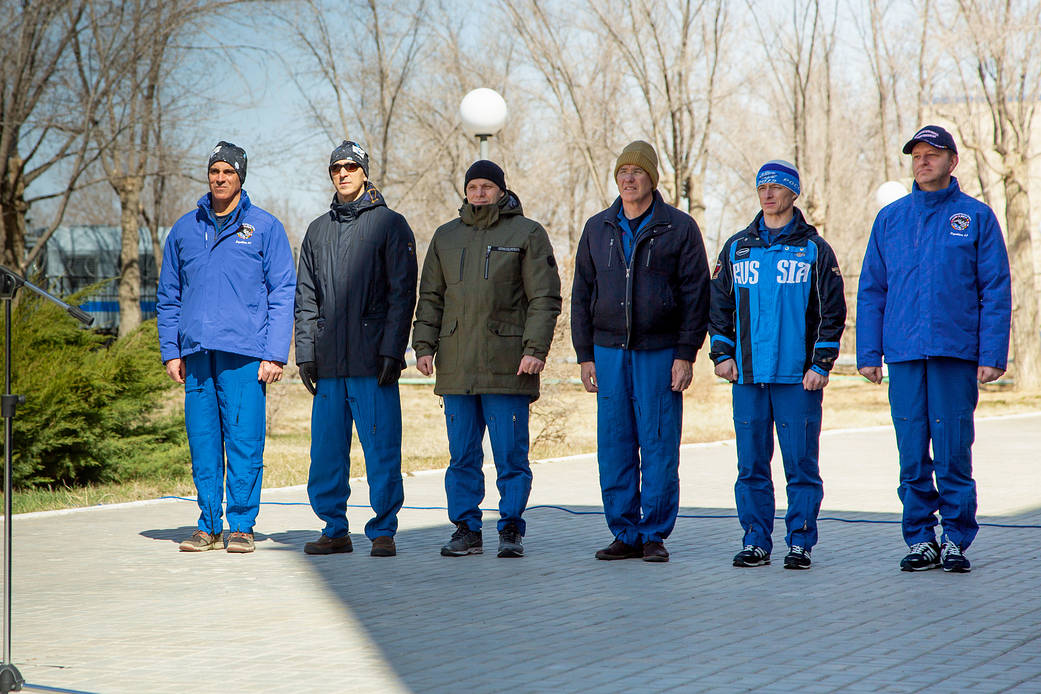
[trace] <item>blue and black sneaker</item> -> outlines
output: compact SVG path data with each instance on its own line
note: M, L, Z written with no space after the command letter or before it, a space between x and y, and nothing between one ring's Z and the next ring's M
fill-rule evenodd
M801 546L792 545L789 552L785 557L783 565L785 569L805 570L811 568L811 563L810 550Z
M940 554L940 559L944 572L967 573L971 571L971 564L958 545L947 540L943 545Z
M770 553L760 547L753 545L745 545L742 551L735 555L733 562L734 567L755 567L770 564Z
M909 546L909 553L901 560L900 565L901 570L908 572L930 570L940 566L940 548L934 539L929 541L916 543Z

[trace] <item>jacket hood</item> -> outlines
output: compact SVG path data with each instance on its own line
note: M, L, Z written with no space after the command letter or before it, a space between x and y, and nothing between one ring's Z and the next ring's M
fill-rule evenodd
M464 224L481 229L487 229L496 224L501 217L516 215L524 215L521 202L515 193L507 189L504 196L496 203L492 204L475 206L464 200L459 210L461 220Z
M364 211L377 207L386 206L385 201L380 191L370 182L366 181L363 193L358 199L347 203L340 203L334 192L330 206L330 214L335 220L343 222L355 219Z

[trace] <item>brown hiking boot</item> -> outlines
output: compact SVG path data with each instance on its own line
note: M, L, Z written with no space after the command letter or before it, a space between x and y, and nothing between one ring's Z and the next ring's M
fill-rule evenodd
M652 562L669 562L669 554L662 542L646 542L643 546L643 561Z
M643 551L642 547L626 544L620 540L616 539L607 547L596 552L595 557L599 560L622 560L632 558L639 558L643 557Z
M353 551L353 546L349 534L338 538L331 538L323 534L317 541L306 543L304 547L305 553L313 555L325 555L337 553L349 553Z
M179 546L179 550L185 552L199 552L224 548L221 533L213 534L200 530L195 530L191 537L181 542Z
M380 536L372 539L372 547L370 552L370 556L377 557L390 557L396 555L396 548L393 536Z
M254 551L255 547L254 534L237 531L230 533L227 544L227 552L232 553L250 553Z

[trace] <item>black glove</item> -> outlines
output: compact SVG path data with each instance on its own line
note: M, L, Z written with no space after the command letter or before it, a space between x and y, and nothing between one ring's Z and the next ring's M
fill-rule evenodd
M298 363L299 373L300 377L305 387L312 395L316 395L317 365L315 361Z
M382 361L377 380L378 386L386 386L395 383L399 379L401 372L401 367L400 360L390 357L382 356Z

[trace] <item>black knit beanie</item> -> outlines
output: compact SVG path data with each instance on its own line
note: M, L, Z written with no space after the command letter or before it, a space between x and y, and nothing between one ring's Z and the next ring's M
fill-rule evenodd
M240 185L244 185L247 167L247 159L245 151L241 148L231 143L224 141L220 141L214 148L208 160L207 169L212 166L215 162L222 161L231 165L236 171L240 180Z
M506 191L505 179L503 170L496 164L487 160L478 160L471 165L466 173L464 183L464 188L471 180L479 178L488 180L496 184L502 191Z

